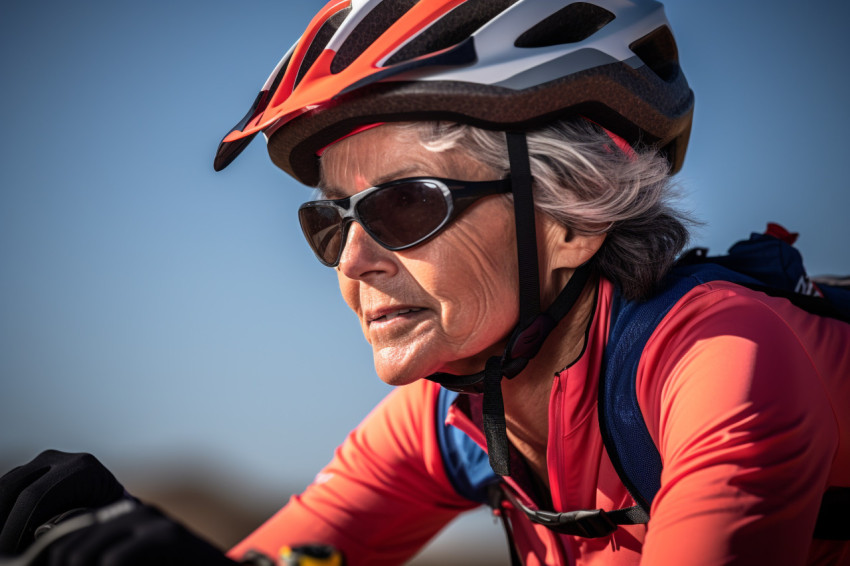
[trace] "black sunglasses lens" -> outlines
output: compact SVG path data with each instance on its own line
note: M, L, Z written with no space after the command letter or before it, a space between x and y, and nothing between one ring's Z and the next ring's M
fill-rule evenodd
M311 206L299 209L299 219L303 233L316 254L325 264L332 265L336 263L342 242L342 220L337 210L330 206Z
M402 248L423 239L439 227L448 215L448 203L439 185L431 181L412 181L389 186L376 191L357 204L357 211L361 221L370 233L384 245L394 248Z

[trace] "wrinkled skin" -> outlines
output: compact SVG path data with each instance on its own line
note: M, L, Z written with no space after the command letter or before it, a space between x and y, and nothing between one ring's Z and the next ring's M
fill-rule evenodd
M358 317L366 339L371 344L378 376L391 385L402 385L438 371L460 373L476 372L489 355L496 354L500 343L517 319L516 258L513 250L514 232L510 202L496 196L482 199L443 232L423 245L399 252L389 251L376 244L356 222L351 227L338 269L339 285L345 301ZM399 139L405 136L385 126L350 138L331 148L323 159L326 185L350 195L383 181L414 176L429 176L476 180L494 179L500 177L476 163L465 169L446 156L429 151L410 139L407 143ZM373 319L379 314L402 307L421 308L420 312L404 314L390 321Z
M489 356L501 354L506 338L518 320L517 264L513 210L510 200L499 195L481 199L435 238L413 248L392 253L375 243L356 222L351 226L337 272L343 299L359 318L365 337L372 346L376 370L381 379L392 385L403 385L437 372L464 374L480 371ZM435 152L419 143L414 132L386 124L345 139L330 147L322 158L323 188L335 196L351 195L382 182L412 176L432 176L471 181L492 180L503 176L458 150ZM573 268L588 258L599 246L584 243L585 238L566 238L567 230L547 215L539 214L537 221L544 303L550 302L568 280ZM419 309L388 320L381 315L410 308Z

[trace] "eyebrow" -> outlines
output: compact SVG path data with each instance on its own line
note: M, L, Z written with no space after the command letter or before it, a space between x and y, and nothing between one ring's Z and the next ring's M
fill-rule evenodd
M348 195L344 193L341 189L330 187L325 187L319 186L318 188L320 195L323 200L335 200L347 197Z
M391 181L404 178L410 176L418 171L422 170L419 164L414 164L394 171L390 173L377 178L372 183L369 187L373 187ZM350 196L345 190L332 186L319 186L318 188L323 198L333 200L343 198Z

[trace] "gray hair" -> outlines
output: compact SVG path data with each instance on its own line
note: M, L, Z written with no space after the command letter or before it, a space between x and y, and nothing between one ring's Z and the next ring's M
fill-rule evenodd
M669 173L669 163L658 152L648 148L640 148L628 153L620 149L605 131L588 120L555 122L527 134L535 204L538 209L552 216L572 232L583 235L606 234L606 239L592 261L597 272L619 286L626 299L641 299L651 295L689 239L688 226L695 223L688 214L673 207L672 202L678 195ZM509 174L509 165L504 133L450 122L415 122L403 126L415 130L426 149L440 152L454 150L462 152L502 175Z

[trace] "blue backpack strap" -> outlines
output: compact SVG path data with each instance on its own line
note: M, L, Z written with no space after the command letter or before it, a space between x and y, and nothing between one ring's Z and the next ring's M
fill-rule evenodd
M615 293L612 305L609 337L604 356L599 393L599 421L605 447L619 476L639 506L648 514L655 495L660 487L662 464L660 455L648 431L637 401L636 383L637 367L648 339L676 302L697 285L710 281L725 280L770 293L775 287L767 286L745 275L711 263L697 264L674 267L661 292L646 302L625 301L619 293ZM850 487L830 487L824 494L813 535L815 539L850 540L850 523L847 519L850 502ZM847 294L839 294L825 311L821 299L811 303L794 301L798 306L816 314L846 320ZM830 288L829 291L847 293L847 289ZM828 300L834 298L825 292Z
M441 387L438 397L435 417L436 421L437 435L440 451L448 478L458 494L470 500L488 505L488 488L499 480L499 476L491 469L487 453L468 436L456 427L446 424L446 418L450 407L460 394Z
M677 301L696 286L711 280L723 280L747 284L756 282L743 275L713 264L702 264L676 268L667 277L661 291L647 301L627 301L616 291L612 304L609 336L603 360L598 405L600 427L607 452L618 474L638 505L648 513L655 495L659 488L662 466L660 455L648 431L637 400L636 379L638 364L646 344L655 329Z

